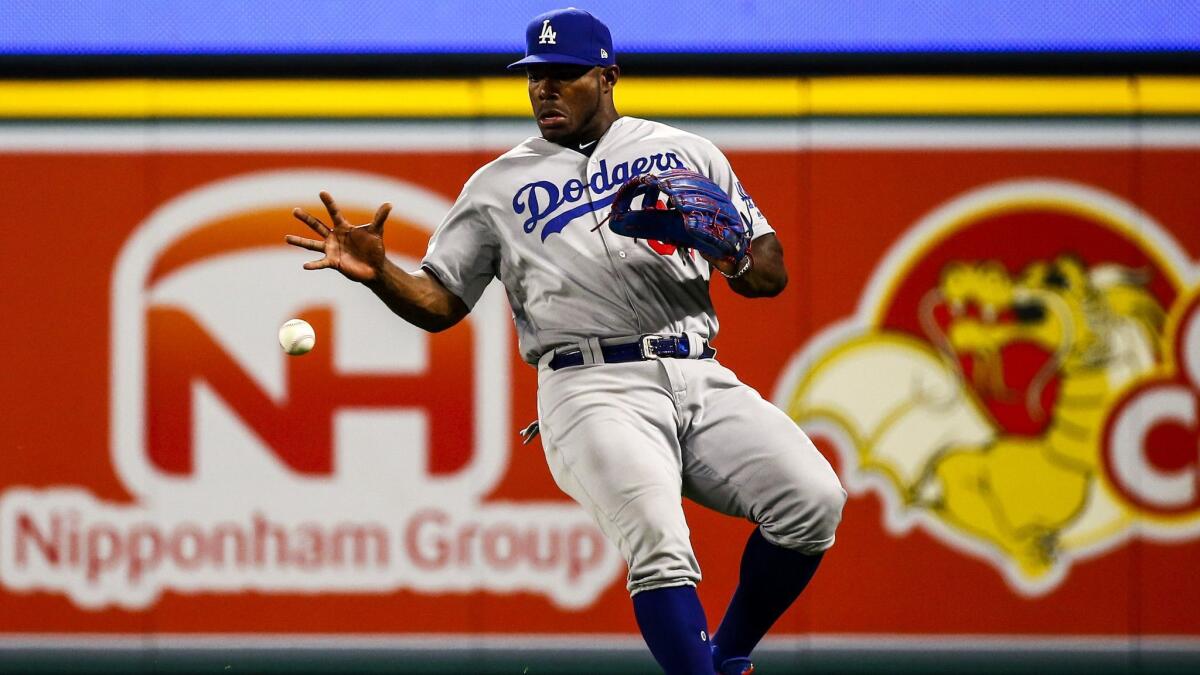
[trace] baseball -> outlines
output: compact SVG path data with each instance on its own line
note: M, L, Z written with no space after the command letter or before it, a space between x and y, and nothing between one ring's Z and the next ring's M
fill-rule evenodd
M309 323L301 319L291 319L283 324L279 330L278 337L281 346L286 353L294 356L306 354L314 347L316 338L315 331Z

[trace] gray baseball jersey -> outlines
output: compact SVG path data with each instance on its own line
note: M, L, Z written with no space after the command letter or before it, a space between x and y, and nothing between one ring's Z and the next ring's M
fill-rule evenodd
M494 276L507 288L525 361L539 362L538 411L547 462L556 484L586 509L627 561L629 593L698 582L701 576L681 504L681 494L717 511L754 520L769 542L813 554L831 546L846 495L830 465L789 418L713 359L668 359L622 363L597 363L554 370L548 366L554 348L646 333L689 333L689 340L716 337L717 324L709 294L710 265L700 257L653 242L615 235L601 225L619 186L634 175L684 167L707 175L730 195L758 237L772 231L719 150L708 140L660 123L627 117L616 120L589 156L539 138L531 138L476 172L433 237L423 264L471 307Z
M632 176L686 167L708 176L731 196L757 237L774 231L741 185L723 153L707 139L661 123L630 117L616 119L589 156L533 136L474 173L432 238L422 266L433 272L446 288L472 307L493 277L499 278L508 292L523 359L532 364L548 349L589 339L653 333L694 333L713 339L719 329L708 291L710 265L696 254L679 252L659 243L618 236L598 225L604 220L617 189Z

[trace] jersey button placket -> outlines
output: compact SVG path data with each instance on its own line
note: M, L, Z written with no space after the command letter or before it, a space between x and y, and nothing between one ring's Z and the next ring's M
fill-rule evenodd
M613 257L613 249L609 244L609 240L605 232L606 226L602 224L602 219L599 214L599 210L592 210L591 215L599 228L597 232L601 238L601 242L613 273L621 287L639 330L646 331L628 285L621 272L617 262ZM583 179L586 186L586 194L589 202L594 202L599 196L594 193L589 179L592 174L600 169L597 156L594 152L586 164ZM627 258L627 253L623 250L617 250L617 256L623 260Z

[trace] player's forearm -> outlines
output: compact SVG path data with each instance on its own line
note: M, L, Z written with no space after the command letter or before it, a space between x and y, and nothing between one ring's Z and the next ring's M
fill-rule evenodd
M436 279L422 269L412 274L387 261L375 280L363 283L369 288L397 315L412 324L427 331L437 332L453 326L470 312L463 301L449 291Z
M782 246L774 235L768 233L754 241L752 248L752 268L742 276L729 280L730 287L737 293L746 297L774 297L783 291L787 284L788 277L783 258Z

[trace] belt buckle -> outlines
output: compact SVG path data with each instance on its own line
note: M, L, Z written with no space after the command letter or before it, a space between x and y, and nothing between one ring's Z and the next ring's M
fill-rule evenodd
M652 341L663 339L664 336L654 334L642 336L640 343L643 360L657 360L661 358L653 346Z

